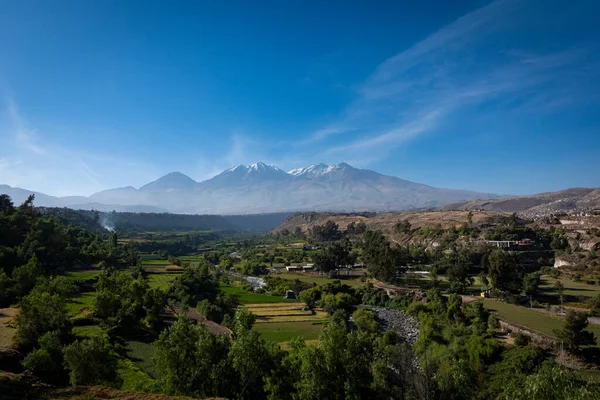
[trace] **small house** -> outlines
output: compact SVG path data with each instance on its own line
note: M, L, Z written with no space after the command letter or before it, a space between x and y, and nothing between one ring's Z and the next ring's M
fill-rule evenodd
M296 292L293 290L286 290L286 294L285 294L284 298L289 299L296 299Z
M296 266L286 266L285 269L289 272L294 272L298 271L299 268Z

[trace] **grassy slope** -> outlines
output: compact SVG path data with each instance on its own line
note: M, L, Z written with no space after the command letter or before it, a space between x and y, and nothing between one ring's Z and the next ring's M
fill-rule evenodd
M564 294L568 296L578 296L595 297L600 295L600 286L596 285L591 285L581 282L575 282L571 280L561 279L560 280L563 284L565 289ZM553 278L549 276L543 276L542 284L540 286L541 289L546 291L546 293L558 296L558 292L554 289L554 285L558 280Z
M554 337L553 329L562 329L564 322L563 318L550 315L524 307L509 304L490 299L485 299L484 304L485 308L491 311L497 311L501 318L506 321L521 325L546 335ZM600 326L596 325L589 325L588 329L596 334L600 338Z

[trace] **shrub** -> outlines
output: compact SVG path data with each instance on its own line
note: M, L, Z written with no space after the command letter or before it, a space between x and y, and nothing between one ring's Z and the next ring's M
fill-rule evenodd
M517 346L522 347L527 346L530 342L530 337L521 333L517 333L513 335L514 337L514 344Z
M413 301L408 307L406 310L407 314L414 317L418 317L419 313L424 310L425 310L426 306L420 301Z
M353 320L359 330L368 333L373 333L373 334L378 332L378 324L375 318L375 314L367 309L361 308L352 314Z
M64 355L65 365L69 373L70 383L73 385L94 385L106 382L114 381L116 376L117 364L117 360L112 351L110 344L103 338L95 336L91 338L75 342L64 349Z

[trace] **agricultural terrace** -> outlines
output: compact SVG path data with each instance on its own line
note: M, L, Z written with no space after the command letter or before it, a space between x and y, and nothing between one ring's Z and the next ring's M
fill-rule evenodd
M260 304L248 304L243 307L257 316L254 329L261 333L265 339L280 342L288 342L293 338L298 336L308 340L316 340L327 320L327 313L318 309L313 313L312 311L303 311L303 305L299 303L262 303Z

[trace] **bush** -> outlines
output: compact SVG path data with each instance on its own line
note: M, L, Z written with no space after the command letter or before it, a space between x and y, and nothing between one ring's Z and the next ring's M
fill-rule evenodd
M112 351L110 344L103 338L95 336L91 338L75 342L64 349L64 355L65 365L69 373L70 383L73 385L94 385L114 381L116 377L117 364L117 360Z
M420 301L413 301L408 307L406 310L407 314L416 318L417 317L421 311L425 310L426 306Z
M29 372L46 382L53 383L62 383L64 374L62 348L60 340L61 332L48 332L39 339L40 348L34 350L26 356L22 363L23 367Z
M375 314L367 309L361 308L352 314L353 320L359 330L364 332L373 334L378 332L378 324L375 318Z
M527 346L530 342L530 337L521 333L517 333L513 335L514 339L514 343L516 346L521 347Z
M336 295L330 294L324 296L321 302L322 306L330 315L338 310L342 310L346 311L352 306L353 302L352 296L346 293L337 293Z

